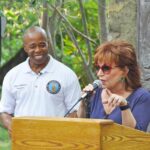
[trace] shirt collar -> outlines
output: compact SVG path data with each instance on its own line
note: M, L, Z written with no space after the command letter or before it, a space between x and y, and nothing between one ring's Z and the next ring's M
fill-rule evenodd
M54 59L50 54L49 56L50 58L48 63L45 67L45 69L44 67L41 71L41 73L47 73L45 72L51 73L55 71L54 60Z

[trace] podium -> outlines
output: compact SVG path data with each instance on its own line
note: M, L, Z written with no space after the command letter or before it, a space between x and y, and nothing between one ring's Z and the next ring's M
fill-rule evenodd
M150 134L130 128L117 124L110 120L94 119L67 118L56 118L22 117L14 117L12 123L12 150L150 150Z

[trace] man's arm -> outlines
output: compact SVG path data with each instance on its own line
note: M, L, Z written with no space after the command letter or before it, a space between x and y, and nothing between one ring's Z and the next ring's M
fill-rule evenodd
M77 112L77 117L80 118L86 118L86 105L84 101L81 101L80 106Z
M75 111L73 112L68 114L67 117L72 118L77 118L78 116L77 115L77 111Z
M11 115L7 113L1 113L0 116L0 122L2 122L2 124L7 130L8 128L9 135L11 135L11 125L12 119L12 115Z
M79 109L72 112L67 115L66 117L75 118L86 118L86 106L84 102L82 100L79 107Z

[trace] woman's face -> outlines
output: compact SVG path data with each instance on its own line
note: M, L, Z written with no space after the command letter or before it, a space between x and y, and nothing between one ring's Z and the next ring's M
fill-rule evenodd
M123 83L125 76L126 78L127 70L128 69L122 69L114 63L109 64L107 63L99 63L97 67L97 75L100 80L101 80L102 84L103 89L104 88L113 89L117 88L116 89L123 86L124 85L124 81Z

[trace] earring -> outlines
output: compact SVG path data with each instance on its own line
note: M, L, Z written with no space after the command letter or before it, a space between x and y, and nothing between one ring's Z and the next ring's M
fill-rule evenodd
M125 82L125 77L121 77L120 80L121 82Z

